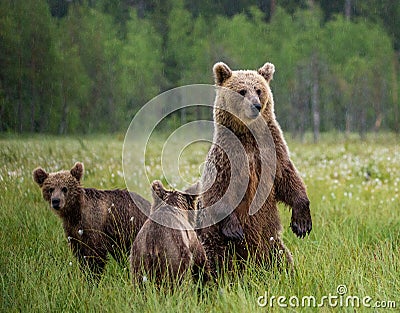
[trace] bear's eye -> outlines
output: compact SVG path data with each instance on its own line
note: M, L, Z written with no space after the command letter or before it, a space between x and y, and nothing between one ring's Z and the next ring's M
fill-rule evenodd
M245 96L247 92L247 90L243 89L239 91L239 94L243 96Z
M64 187L61 189L63 193L67 193L67 189L68 188Z
M257 89L256 92L259 97L261 94L261 89Z
M55 188L49 188L48 191L48 193L51 193L49 194L53 193L54 189Z

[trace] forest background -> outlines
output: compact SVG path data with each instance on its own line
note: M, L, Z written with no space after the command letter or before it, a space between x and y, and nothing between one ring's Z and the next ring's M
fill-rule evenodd
M136 112L148 101L162 92L178 86L201 83L212 84L212 65L218 61L224 61L233 69L256 69L268 61L275 64L276 71L272 87L275 99L277 115L283 129L300 138L307 132L312 132L315 141L325 131L358 132L362 138L368 132L381 130L399 132L400 2L395 0L339 0L298 0L233 1L143 0L29 0L23 1L1 0L0 6L0 133L39 133L62 134L114 133L125 131ZM178 125L196 119L210 118L210 113L200 109L187 112L177 112L172 116L170 124Z

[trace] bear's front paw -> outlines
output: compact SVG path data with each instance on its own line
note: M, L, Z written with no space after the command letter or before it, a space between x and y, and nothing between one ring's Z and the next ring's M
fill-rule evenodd
M240 241L244 239L244 232L239 220L238 219L235 213L232 213L222 221L221 222L221 231L222 233L227 239Z
M290 226L292 230L299 238L303 238L312 231L312 220L310 212L309 203L309 199L305 199L300 201L293 206L292 212L292 216Z

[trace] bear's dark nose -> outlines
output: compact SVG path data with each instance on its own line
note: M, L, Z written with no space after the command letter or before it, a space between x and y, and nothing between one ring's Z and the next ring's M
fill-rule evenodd
M261 107L260 103L253 103L253 105L260 113Z
M51 201L52 207L55 209L59 209L60 207L60 199L58 198L53 198Z

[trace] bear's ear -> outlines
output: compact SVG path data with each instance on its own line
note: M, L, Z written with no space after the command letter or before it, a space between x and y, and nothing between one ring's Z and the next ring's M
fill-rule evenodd
M76 162L74 166L70 171L71 175L74 177L79 181L80 181L83 175L84 170L84 166L83 163L79 162Z
M35 169L33 173L33 178L36 183L41 187L42 187L44 182L47 178L48 177L48 173L40 167L36 169Z
M258 73L265 78L268 83L273 79L273 75L275 71L275 66L271 63L265 63L262 67L258 69Z
M217 62L213 67L214 78L215 80L216 85L221 86L226 80L232 76L232 72L230 68L224 63L222 62Z
M161 181L157 180L156 180L151 183L152 191L153 200L163 200L166 191Z

